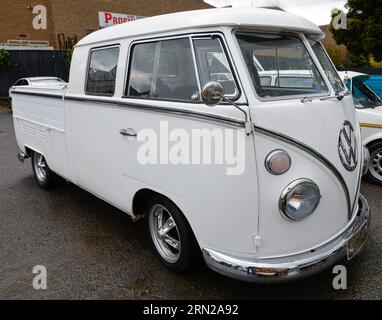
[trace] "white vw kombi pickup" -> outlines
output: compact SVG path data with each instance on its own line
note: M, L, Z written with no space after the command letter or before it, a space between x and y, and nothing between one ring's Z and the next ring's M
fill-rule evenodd
M14 120L20 160L31 157L34 176L41 188L50 188L58 176L88 191L137 219L144 217L153 247L163 263L173 271L180 272L192 268L202 256L210 268L229 277L250 281L293 279L317 272L344 258L350 259L358 253L366 241L369 223L369 206L360 193L361 178L367 163L354 104L320 42L323 34L317 26L302 18L285 12L263 9L210 9L147 18L94 32L75 45L68 84L53 86L19 86L12 89Z

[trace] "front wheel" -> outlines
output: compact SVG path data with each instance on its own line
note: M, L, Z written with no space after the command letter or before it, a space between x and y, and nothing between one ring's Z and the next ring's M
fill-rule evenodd
M163 264L169 269L175 272L184 272L190 269L198 263L200 258L200 250L190 226L181 211L170 201L164 197L156 196L149 203L146 215L146 223L153 247Z
M369 170L366 176L370 182L377 184L382 185L382 141L370 145L369 149L370 153L370 161Z
M39 186L43 189L47 190L51 189L55 186L57 179L57 177L54 172L51 171L46 161L45 157L41 154L37 152L33 152L32 157L32 167L35 180Z

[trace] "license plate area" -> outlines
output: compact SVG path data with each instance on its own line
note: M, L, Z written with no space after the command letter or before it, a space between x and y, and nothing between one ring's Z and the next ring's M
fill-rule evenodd
M347 245L347 256L348 260L350 260L355 256L357 255L364 245L368 237L368 225L366 222L360 229L352 238L348 240Z

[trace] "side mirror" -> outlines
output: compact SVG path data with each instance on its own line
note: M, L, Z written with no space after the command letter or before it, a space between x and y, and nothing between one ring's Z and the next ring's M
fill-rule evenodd
M221 83L220 83L216 81L211 81L206 84L203 88L202 93L202 100L206 105L211 107L215 106L221 102L224 98L224 89Z
M228 99L224 96L224 89L222 84L216 81L211 81L206 84L203 88L202 93L202 101L208 106L212 107L218 105L222 100L230 104L239 110L244 114L245 118L245 131L247 135L251 134L253 132L253 128L252 123L249 116L246 111L232 101Z

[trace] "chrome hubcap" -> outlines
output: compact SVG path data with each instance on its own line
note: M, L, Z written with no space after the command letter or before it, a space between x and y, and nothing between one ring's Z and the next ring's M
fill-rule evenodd
M382 151L380 148L372 153L371 158L372 159L370 165L370 173L377 179L381 181L382 181Z
M40 154L35 153L35 171L38 179L43 182L44 181L45 181L47 174L47 165L44 156Z
M175 263L179 259L181 251L181 245L179 232L176 224L172 216L167 209L163 206L158 204L152 207L149 213L149 224L151 236L153 240L155 246L162 258L171 263Z

